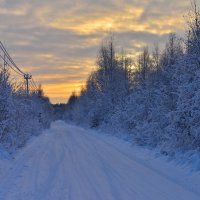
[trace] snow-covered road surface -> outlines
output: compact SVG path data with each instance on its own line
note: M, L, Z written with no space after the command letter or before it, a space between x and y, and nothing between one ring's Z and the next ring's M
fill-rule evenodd
M20 152L7 170L0 176L0 200L200 200L200 194L188 188L151 167L148 167L148 163L141 162L136 158L124 152L122 148L104 140L97 136L99 134L93 134L81 128L65 124L64 122L55 122L50 129L40 136L34 139Z

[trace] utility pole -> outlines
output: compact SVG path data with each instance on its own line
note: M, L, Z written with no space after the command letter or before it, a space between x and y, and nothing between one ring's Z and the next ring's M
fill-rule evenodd
M26 82L26 93L28 97L29 95L29 81L32 77L32 75L26 74L25 73L24 78Z

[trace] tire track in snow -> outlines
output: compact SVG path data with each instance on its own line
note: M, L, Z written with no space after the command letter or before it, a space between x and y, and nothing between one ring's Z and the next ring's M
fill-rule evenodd
M16 158L12 165L12 169L6 171L4 176L1 177L0 186L0 199L3 200L108 200L131 200L135 199L140 200L153 200L157 199L162 200L199 200L199 195L193 193L186 188L153 169L138 159L123 152L123 150L103 140L86 130L73 126L67 125L62 122L57 122L52 125L52 128L29 144L22 151Z

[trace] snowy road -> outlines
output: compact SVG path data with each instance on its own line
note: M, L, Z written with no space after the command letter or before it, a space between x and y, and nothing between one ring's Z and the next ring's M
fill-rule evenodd
M9 169L1 176L0 185L0 199L3 200L199 200L200 196L196 193L181 185L149 167L123 152L123 149L117 148L94 134L91 134L83 129L73 126L67 125L62 122L57 122L52 125L52 128L28 144L15 159Z

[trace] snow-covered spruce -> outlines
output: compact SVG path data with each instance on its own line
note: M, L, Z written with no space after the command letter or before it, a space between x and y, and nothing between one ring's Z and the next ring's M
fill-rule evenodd
M92 73L88 79L86 86L79 95L73 93L68 103L65 118L67 120L72 120L78 124L87 125L91 127L99 127L108 129L116 133L127 133L133 140L136 144L160 148L162 153L173 156L177 152L199 151L200 145L200 45L200 13L195 5L189 16L188 29L185 39L180 39L174 34L170 34L169 39L163 51L160 51L156 46L151 54L146 46L138 58L133 60L124 54L118 53L112 40L105 42L101 48L98 55L96 71Z
M1 147L5 148L10 153L14 151L18 148L24 146L26 142L32 135L36 135L40 133L42 129L50 127L52 108L48 98L44 97L42 90L40 89L36 92L30 94L28 98L21 89L23 88L18 88L16 84L11 83L8 71L0 71L0 143Z

